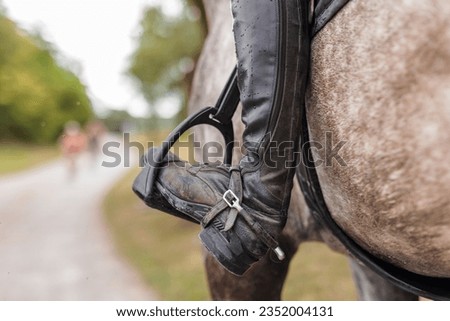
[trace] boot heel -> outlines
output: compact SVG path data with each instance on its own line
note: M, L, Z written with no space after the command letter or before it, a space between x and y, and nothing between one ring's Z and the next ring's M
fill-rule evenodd
M234 232L227 232L228 239L218 230L214 226L210 225L199 234L200 240L206 248L217 260L222 266L232 273L239 276L243 275L245 271L249 270L250 265L254 263L256 259L248 255L244 248L243 248L240 240Z

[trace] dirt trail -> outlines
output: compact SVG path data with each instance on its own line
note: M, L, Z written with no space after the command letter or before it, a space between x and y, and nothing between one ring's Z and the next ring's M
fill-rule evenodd
M25 172L0 178L0 300L148 300L155 299L154 293L146 287L135 271L116 252L101 211L101 205L103 198L109 189L126 171L123 167L107 168L100 166L101 160L93 162L88 154L80 159L78 173L70 180L64 161L60 160Z

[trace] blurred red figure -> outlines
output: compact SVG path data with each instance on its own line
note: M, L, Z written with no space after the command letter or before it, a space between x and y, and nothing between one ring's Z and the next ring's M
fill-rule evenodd
M72 177L76 174L77 168L77 160L82 152L85 150L86 146L87 139L85 134L81 130L79 123L75 121L70 121L65 124L64 132L60 139L60 144L63 155L66 158L68 166L69 176Z
M87 139L87 148L91 156L91 160L95 165L97 160L99 153L100 155L102 140L104 135L106 131L105 127L102 122L98 120L94 120L89 123L86 127Z

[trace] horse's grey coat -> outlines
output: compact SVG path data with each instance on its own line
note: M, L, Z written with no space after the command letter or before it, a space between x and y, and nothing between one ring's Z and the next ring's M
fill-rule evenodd
M450 3L444 0L428 1L413 0L395 1L380 0L376 1L352 1L324 29L316 38L313 45L312 68L308 115L312 139L323 143L325 132L332 132L334 141L348 141L341 154L348 166L318 167L318 173L327 205L338 224L364 248L401 267L417 273L433 276L450 277L450 169L448 161L450 154ZM324 158L322 149L314 156Z
M449 102L450 66L450 4L443 0L430 1L408 0L391 2L387 0L370 1L352 0L316 37L312 46L311 82L308 98L308 118L312 140L320 142L324 145L325 132L331 132L335 143L341 140L347 142L340 154L348 166L321 166L318 171L325 198L335 220L364 247L405 268L429 275L450 276L450 219L449 211L450 173L447 161L450 157L450 106ZM214 104L235 63L229 0L204 0L208 18L209 34L196 73L190 103L191 111ZM224 271L208 257L207 268L213 296L217 299L258 299L264 292L263 299L278 299L287 269L288 259L281 267L265 260L256 266L250 274L238 280ZM291 258L301 242L308 240L324 241L336 250L345 251L329 232L318 227L309 213L299 189L295 186L287 225L281 241ZM398 290L363 267L352 264L362 299L411 299L416 298ZM219 135L208 128L198 128L196 138L205 141L220 140ZM262 284L273 284L272 291L258 291ZM236 114L237 137L241 136L242 127ZM317 150L314 157L325 159L324 150Z

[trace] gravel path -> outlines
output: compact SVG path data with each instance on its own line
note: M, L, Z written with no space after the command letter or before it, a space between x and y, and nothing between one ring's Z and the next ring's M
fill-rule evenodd
M146 287L135 271L116 252L101 211L101 205L103 198L113 184L125 174L127 169L121 168L105 168L100 166L100 161L94 162L86 155L79 160L79 169L74 177L70 180L65 162L61 160L21 173L0 178L0 300L149 300L156 299L154 293Z

